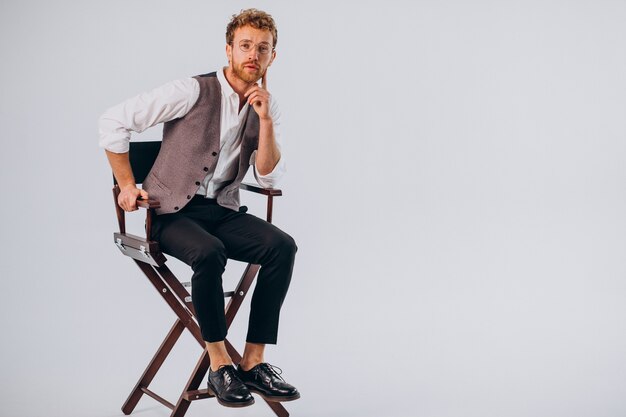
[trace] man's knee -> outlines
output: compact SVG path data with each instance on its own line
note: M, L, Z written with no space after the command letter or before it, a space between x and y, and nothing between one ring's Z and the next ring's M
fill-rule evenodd
M291 236L284 232L280 232L272 235L267 238L265 243L268 250L274 253L282 258L289 259L293 259L298 249L295 240Z
M285 234L286 237L283 243L284 247L283 251L284 250L286 250L291 256L295 256L296 252L297 252L298 248L294 239L289 235Z

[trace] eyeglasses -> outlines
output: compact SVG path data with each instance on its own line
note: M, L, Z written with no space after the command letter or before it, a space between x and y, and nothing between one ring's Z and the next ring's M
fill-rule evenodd
M252 49L256 47L256 51L261 55L266 55L275 49L268 43L263 42L256 44L249 40L241 40L239 43L239 47L242 52L247 53L251 51Z

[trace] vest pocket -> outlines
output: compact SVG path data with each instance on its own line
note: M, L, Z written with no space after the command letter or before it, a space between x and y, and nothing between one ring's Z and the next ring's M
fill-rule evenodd
M164 193L168 196L172 194L171 190L162 182L159 179L152 171L148 176L149 180L149 185L150 183L153 185L158 188Z

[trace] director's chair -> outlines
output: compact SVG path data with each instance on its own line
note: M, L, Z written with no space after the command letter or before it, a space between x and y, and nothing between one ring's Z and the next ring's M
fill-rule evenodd
M126 233L125 226L125 213L117 203L120 189L114 177L113 197L120 231L114 234L114 242L123 254L132 258L137 265L176 315L176 320L122 407L123 414L129 415L133 410L144 393L172 410L171 417L183 417L192 401L213 397L206 388L200 389L210 364L208 356L188 290L190 283L181 283L165 264L166 259L159 247L159 243L151 239L152 220L160 203L155 200L137 200L138 207L146 209L146 238ZM175 344L186 328L202 347L202 353L175 405L151 391L148 387ZM152 142L130 142L129 157L136 184L141 184L148 174L160 150L161 141ZM223 293L230 298L225 309L227 328L231 325L260 267L255 264L248 264L235 290ZM241 184L240 188L267 196L267 221L272 222L273 197L282 195L282 191L277 189L266 189L250 184ZM289 413L280 403L264 400L278 417L288 417ZM243 359L229 341L225 340L226 349L236 365Z

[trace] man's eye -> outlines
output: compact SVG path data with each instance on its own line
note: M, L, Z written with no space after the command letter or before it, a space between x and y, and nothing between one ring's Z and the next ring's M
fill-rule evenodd
M269 52L269 46L265 45L260 45L258 48L260 53L265 53Z
M244 49L249 50L251 47L251 43L245 42L244 42L240 44L240 47Z

